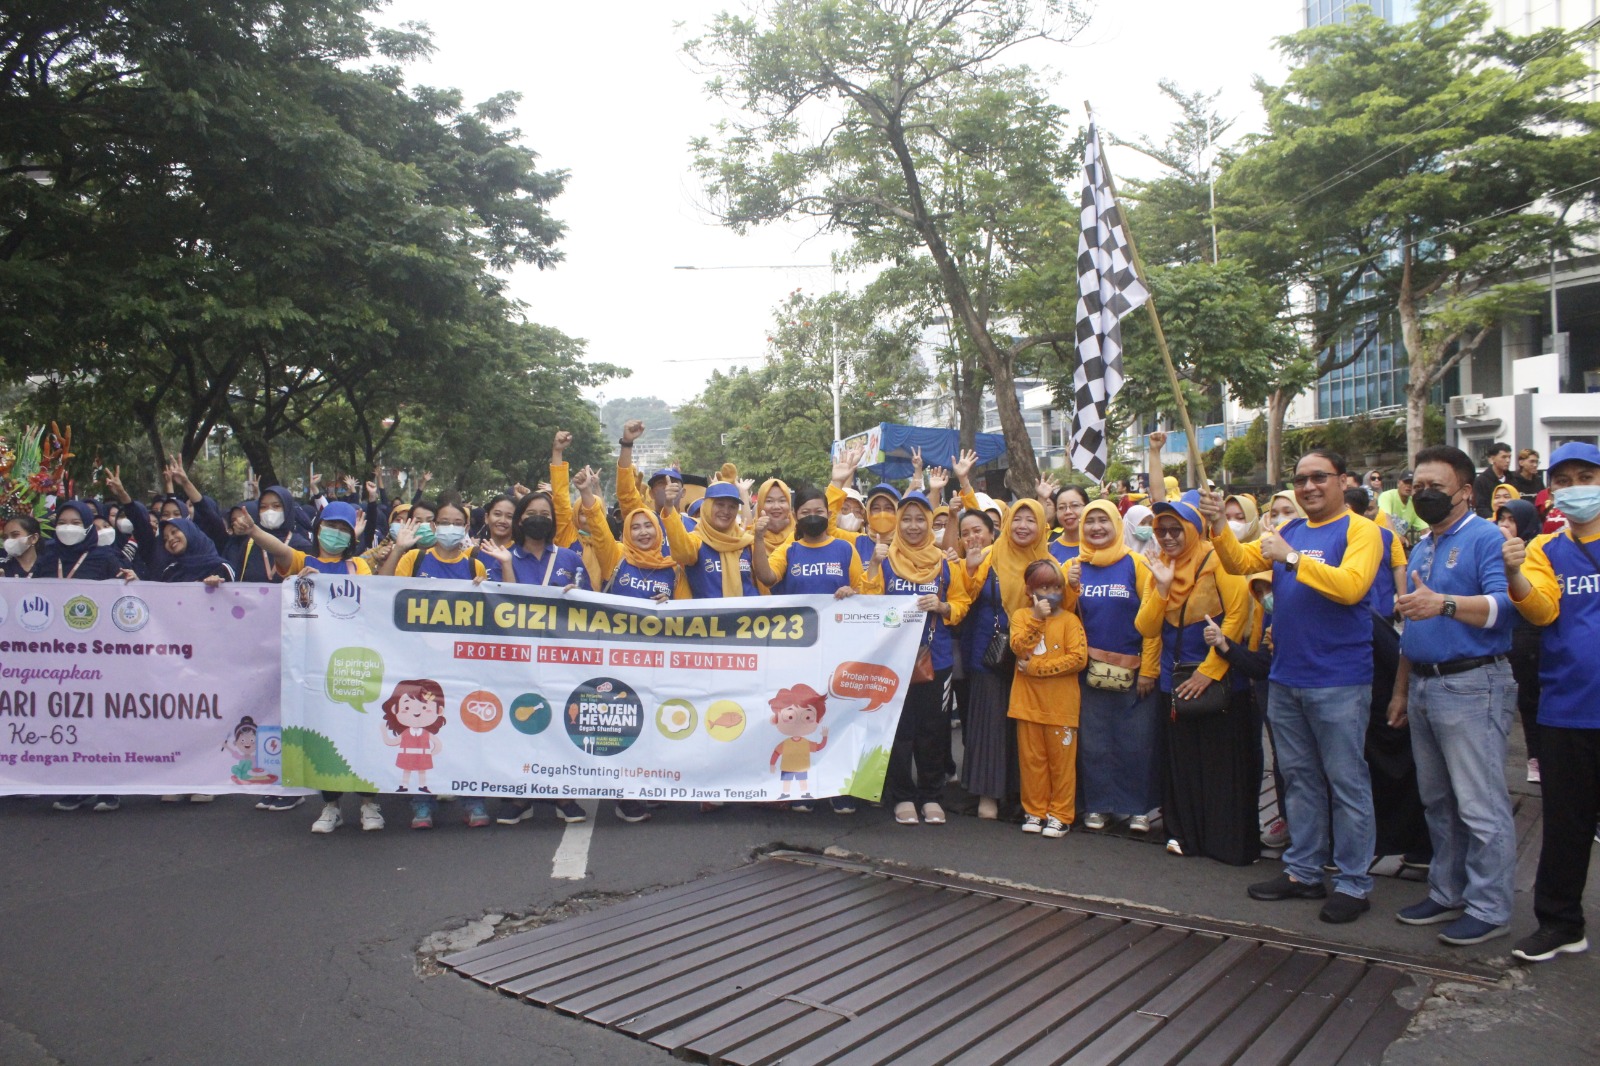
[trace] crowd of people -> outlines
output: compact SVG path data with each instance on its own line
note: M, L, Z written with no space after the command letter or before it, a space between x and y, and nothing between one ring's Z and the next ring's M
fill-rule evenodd
M637 471L632 454L645 426L624 426L609 507L597 471L565 463L570 434L556 434L546 483L471 503L452 493L429 496L427 475L406 499L390 499L381 471L300 497L271 485L224 511L172 463L166 492L146 506L109 472L103 499L56 501L49 535L28 515L5 522L5 577L272 583L305 571L568 586L657 601L790 594L907 596L926 621L891 752L883 802L901 825L944 824L946 783L957 778L983 820L1016 814L1024 833L1060 839L1075 826L1165 834L1167 852L1243 866L1282 846L1283 873L1248 888L1257 901L1322 900L1322 921L1353 922L1369 909L1374 856L1397 854L1428 871L1428 896L1396 914L1406 924L1441 925L1445 944L1472 945L1509 933L1516 843L1504 767L1516 708L1527 738L1529 780L1543 787L1544 832L1535 893L1536 932L1515 944L1514 955L1533 962L1587 949L1581 900L1600 801L1600 681L1582 651L1600 640L1600 448L1575 442L1556 449L1544 484L1538 454L1494 445L1483 473L1456 447L1427 447L1386 491L1380 470L1356 476L1337 453L1317 448L1298 459L1289 489L1265 496L1180 489L1174 477L1153 476L1147 491L1097 491L1041 479L1033 496L1002 502L973 489L974 452L916 469L910 484L857 486L859 449L836 456L828 486L757 485L726 466L687 507L679 470ZM464 798L468 825L513 824L534 815L533 801L506 801L492 819L483 799ZM1262 826L1258 800L1269 744L1281 816ZM326 793L312 831L330 833L342 823L339 793ZM412 827L433 827L436 797L412 798ZM116 797L65 797L58 808L115 809ZM361 828L384 827L375 796L361 797ZM583 820L586 811L570 798L553 804L560 819ZM625 822L650 818L646 803L618 801ZM264 798L263 810L293 810L301 796ZM1151 435L1150 470L1159 471L1160 433ZM831 809L854 814L855 799L836 797Z

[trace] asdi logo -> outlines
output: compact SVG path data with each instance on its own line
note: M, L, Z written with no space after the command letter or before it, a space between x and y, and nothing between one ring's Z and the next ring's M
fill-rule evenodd
M43 596L33 595L24 598L19 605L19 620L24 628L32 632L38 632L49 626L52 618L51 604Z
M328 610L334 616L343 619L351 618L361 610L361 589L357 584L348 579L332 582L328 587Z
M93 627L98 620L99 610L98 605L91 599L85 596L79 595L68 600L63 606L63 617L69 627L78 631L84 631Z

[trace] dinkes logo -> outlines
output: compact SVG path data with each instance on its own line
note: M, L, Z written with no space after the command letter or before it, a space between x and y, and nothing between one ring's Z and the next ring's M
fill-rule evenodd
M84 631L93 627L98 620L99 612L98 606L91 598L80 595L70 598L63 606L63 618L69 627L78 631Z
M137 596L128 595L119 598L113 604L110 611L112 622L120 630L127 633L133 633L141 630L149 623L150 613L147 603Z

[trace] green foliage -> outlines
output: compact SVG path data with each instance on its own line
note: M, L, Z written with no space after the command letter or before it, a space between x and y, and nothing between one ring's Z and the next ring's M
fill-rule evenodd
M889 763L889 751L880 745L864 752L854 770L847 777L841 787L842 793L871 802L879 802Z
M1221 458L1221 469L1225 471L1230 481L1237 482L1245 480L1258 464L1259 460L1246 436L1238 436L1229 441Z
M282 765L284 784L294 787L318 788L333 791L377 792L377 786L357 775L329 738L316 731L294 726L285 726L283 730Z

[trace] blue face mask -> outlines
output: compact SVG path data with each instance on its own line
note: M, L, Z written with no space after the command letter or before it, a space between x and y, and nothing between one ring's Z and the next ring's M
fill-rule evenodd
M319 531L318 538L320 546L330 555L339 555L343 553L352 541L352 533L332 528L324 528Z
M1132 534L1135 539L1141 542L1149 542L1152 538L1155 530L1150 526L1139 526L1132 529Z
M460 547L466 541L466 529L463 525L440 524L435 527L436 541L439 547L452 551Z
M1600 516L1600 485L1583 485L1556 489L1552 495L1554 506L1576 524L1585 524Z

